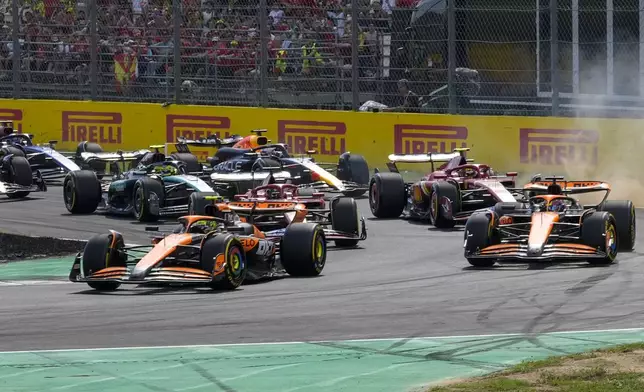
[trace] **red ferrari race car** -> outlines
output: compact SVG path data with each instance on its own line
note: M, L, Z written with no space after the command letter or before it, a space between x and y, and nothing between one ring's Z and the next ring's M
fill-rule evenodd
M369 201L372 214L378 218L394 218L402 215L407 218L430 221L437 228L450 228L458 224L463 224L474 211L493 206L499 202L516 202L516 197L521 194L521 190L515 188L517 172L509 172L504 175L497 175L489 165L473 163L473 159L466 159L465 154L470 148L460 148L449 154L416 154L404 155L390 154L388 166L390 172L381 173L377 171L370 181ZM431 163L431 172L420 180L413 183L405 183L395 163ZM437 162L443 163L438 169L434 169Z

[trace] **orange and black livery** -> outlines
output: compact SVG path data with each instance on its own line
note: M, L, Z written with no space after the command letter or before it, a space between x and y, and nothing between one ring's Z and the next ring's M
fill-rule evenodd
M322 228L315 223L299 223L289 226L283 236L278 237L267 235L252 224L235 219L222 218L221 214L208 215L190 215L179 218L179 224L171 234L154 236L151 246L127 246L121 233L114 231L91 238L82 251L76 256L69 278L72 282L82 282L97 290L104 291L115 290L123 284L143 285L148 284L197 285L224 290L236 289L246 280L272 276L279 270L284 270L287 274L295 276L315 276L321 274L326 261L326 242ZM224 214L231 211L225 204L215 206ZM158 228L148 228L149 231L158 231Z
M465 256L471 265L478 267L491 267L497 262L588 262L592 264L612 264L619 252L629 252L634 249L636 236L635 211L633 203L627 200L607 200L611 189L608 183L600 181L567 181L562 177L547 177L543 179L536 175L529 184L524 186L525 198L515 203L497 203L494 207L476 212L466 222L464 244ZM583 205L572 195L585 193L598 193L603 195L598 204Z

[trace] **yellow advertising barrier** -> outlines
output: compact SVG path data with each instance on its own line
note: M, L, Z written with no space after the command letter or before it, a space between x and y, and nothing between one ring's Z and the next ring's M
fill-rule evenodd
M598 167L610 167L609 174L621 169L628 179L639 175L639 155L644 149L640 128L642 121L632 120L544 118L376 113L360 113L327 111L195 106L121 103L30 100L0 100L0 119L13 120L19 132L35 134L34 140L39 143L57 139L61 150L75 149L78 142L85 140L100 143L105 150L146 148L150 145L176 141L177 136L195 138L216 134L222 137L233 134L247 135L251 129L266 128L270 140L287 143L292 153L303 153L311 149L319 150L316 159L335 162L339 154L347 150L364 155L371 167L383 167L390 153L450 152L455 147L471 147L470 155L478 162L490 164L495 169L530 173L558 174L563 171L599 175ZM212 151L200 150L201 157L212 155Z

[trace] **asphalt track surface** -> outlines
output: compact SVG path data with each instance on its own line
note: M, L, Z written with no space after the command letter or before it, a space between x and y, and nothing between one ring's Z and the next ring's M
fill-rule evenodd
M399 220L376 221L371 218L367 200L359 200L359 206L367 219L369 239L353 250L330 250L323 276L307 279L290 278L244 286L235 292L217 293L206 290L170 290L126 288L112 294L97 294L82 284L62 284L0 287L0 351L46 349L301 341L520 333L533 334L555 331L640 327L644 321L644 297L641 290L644 241L640 230L636 252L619 255L616 265L600 268L583 265L553 266L510 266L484 270L470 269L462 254L463 230L439 231L425 225ZM18 202L0 199L0 228L20 233L85 239L111 228L121 231L130 243L149 241L142 225L125 220L97 216L71 217L64 208L61 189L52 187L49 192ZM641 217L637 227L644 227Z

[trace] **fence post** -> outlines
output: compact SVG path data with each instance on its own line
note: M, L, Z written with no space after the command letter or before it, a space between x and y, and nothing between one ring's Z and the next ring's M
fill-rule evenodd
M552 96L551 100L552 108L552 116L559 116L559 50L558 27L558 0L550 0L550 23L551 29L550 34L551 62L550 66L551 70L551 84Z
M90 28L90 77L91 99L93 101L97 100L98 90L98 59L97 14L97 5L96 0L90 0L89 8Z
M266 0L260 0L259 4L260 44L260 69L259 92L260 96L259 105L261 107L268 107L268 97L267 93L268 85L267 81L269 68L268 65L268 54L269 38L267 13L268 9L267 2Z
M455 0L448 0L447 17L448 41L448 86L449 108L449 114L456 114L457 112L455 77L456 59L456 35Z
M357 111L360 106L360 91L359 78L360 74L359 55L359 25L358 21L359 17L359 12L358 1L351 1L352 4L351 11L352 18L351 23L351 28L352 34L351 38L352 56L352 68L351 72L352 80L352 110ZM342 79L344 79L343 75Z
M20 24L20 17L19 13L18 0L12 0L12 23L13 55L12 59L13 73L13 98L20 98L21 94L20 78L21 74L21 50L19 38Z
M181 9L181 0L173 0L173 52L174 56L173 61L174 64L173 69L175 104L181 104L181 20L182 16Z

